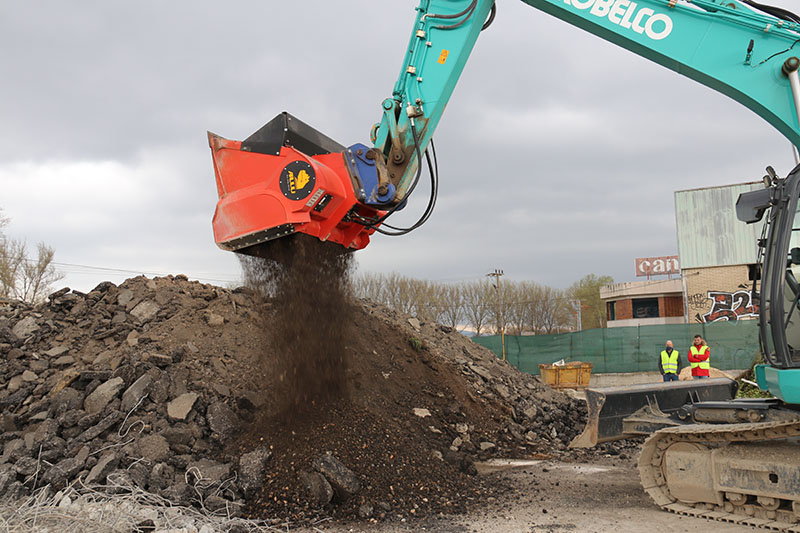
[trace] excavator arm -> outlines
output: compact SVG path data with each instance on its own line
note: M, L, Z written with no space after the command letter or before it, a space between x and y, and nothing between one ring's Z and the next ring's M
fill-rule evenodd
M788 77L782 73L783 62L797 52L792 50L800 38L800 24L755 11L742 2L726 0L522 0L527 4L651 60L733 98L763 117L796 146L800 145L800 129ZM383 102L384 116L371 140L387 159L388 179L396 188L396 197L390 203L403 201L417 174L415 150L425 151L477 38L494 4L493 0L430 0L420 2L405 61L391 98Z
M421 178L423 161L427 162L436 191L438 173L428 151L432 137L480 33L494 20L495 0L420 0L412 32L391 97L383 100L381 120L370 132L371 145L356 144L345 147L285 112L242 141L230 141L209 132L219 196L213 223L216 243L225 250L261 256L271 240L300 232L353 249L364 248L375 231L398 236L418 227L430 216L435 200L433 195L420 221L408 228L394 228L385 219L404 206ZM755 10L749 0L522 0L528 4L708 86L742 103L769 122L796 146L800 146L800 130L792 83L800 91L797 75L800 28L796 17L779 9Z

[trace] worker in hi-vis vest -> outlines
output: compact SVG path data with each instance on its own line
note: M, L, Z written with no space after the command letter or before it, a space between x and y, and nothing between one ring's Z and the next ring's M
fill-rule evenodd
M691 367L692 375L694 379L702 379L709 378L710 370L710 349L700 335L695 335L693 344L690 348L688 357Z
M677 350L674 350L672 340L666 341L665 349L661 352L659 368L664 382L673 381L678 381L678 374L682 368L682 364Z

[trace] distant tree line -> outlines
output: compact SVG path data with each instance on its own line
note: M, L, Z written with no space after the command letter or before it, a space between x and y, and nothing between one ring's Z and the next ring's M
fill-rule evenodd
M411 278L395 273L382 274L364 273L354 277L353 288L356 296L386 305L400 312L426 318L454 328L470 330L477 335L498 334L501 330L510 335L535 334L547 334L605 326L605 313L603 304L599 297L599 286L613 282L611 277L590 275L566 289L559 289L529 281L518 282L502 280L498 283L489 279L455 283L439 283ZM578 319L579 305L581 310L579 324Z
M0 209L0 298L16 299L32 303L37 303L45 298L49 292L53 284L64 277L55 270L53 263L56 250L42 243L37 244L37 254L36 258L29 257L27 244L24 240L14 239L6 236L4 230L9 222Z

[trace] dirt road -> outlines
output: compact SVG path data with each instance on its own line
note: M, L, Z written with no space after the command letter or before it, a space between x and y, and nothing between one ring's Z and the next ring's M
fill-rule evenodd
M464 517L440 517L422 521L390 522L379 524L356 524L327 527L322 524L317 525L317 530L340 533L365 531L387 533L406 531L433 531L447 533L535 533L592 532L638 533L643 531L698 532L713 531L717 533L752 532L752 528L677 515L661 511L649 500L640 487L634 459L622 460L610 458L597 464L576 464L541 461L524 467L489 474L509 483L512 488L508 494L488 504L483 510L473 512Z

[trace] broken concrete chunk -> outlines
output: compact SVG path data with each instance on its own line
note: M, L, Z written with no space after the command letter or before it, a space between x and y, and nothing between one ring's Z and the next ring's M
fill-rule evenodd
M334 496L334 490L322 474L315 472L300 472L299 478L306 490L312 503L320 507L328 504Z
M258 493L263 485L267 462L271 456L271 453L267 447L262 447L251 452L241 455L239 462L239 485L247 498L251 497Z
M313 467L327 479L334 491L337 497L341 501L345 501L357 493L360 489L360 482L353 472L340 462L330 451L313 461Z
M148 392L153 382L152 377L148 374L144 374L138 379L123 393L121 407L123 411L127 412L134 408L141 398L142 399Z
M76 362L73 356L68 355L64 355L57 358L52 362L52 366L56 368L62 368L70 366Z
M495 389L498 393L504 399L508 399L512 395L511 394L508 388L504 385L500 384L496 384Z
M145 300L136 305L129 313L143 322L146 322L153 319L161 308L154 302L149 300Z
M31 335L41 328L40 327L34 317L28 316L18 322L11 330L14 335L19 339L23 339Z
M84 402L84 408L88 414L93 414L102 411L111 400L120 392L124 385L123 378L117 377L109 380L102 384L90 394L86 398Z
M185 420L195 403L198 397L196 393L187 392L179 396L170 402L167 407L167 412L170 419L182 421Z
M142 356L142 361L150 363L161 368L165 367L172 364L173 360L171 356L155 353L147 353Z
M212 404L207 408L206 417L209 425L213 432L223 437L227 437L236 429L239 424L239 419L235 412L224 402L220 401Z
M492 374L486 369L478 365L470 364L469 367L473 372L483 378L487 381L491 381L493 378Z
M167 459L170 455L170 446L166 439L161 434L152 434L144 437L140 437L137 441L137 446L140 456L149 461L156 462L161 462Z
M106 480L106 476L113 471L116 467L118 460L115 453L109 452L102 456L94 467L90 471L85 480L86 484L94 484L92 483L104 484Z
M428 409L420 408L414 408L413 411L414 415L421 418L427 417L432 415Z
M118 325L125 323L127 320L127 316L125 312L123 311L119 311L117 312L116 312L112 319L111 324L115 326Z
M204 314L204 318L207 324L213 327L216 327L224 325L225 319L221 316L217 314L211 312L207 312Z
M58 357L68 352L70 348L65 346L59 346L51 349L45 352L44 351L44 355L51 357Z
M15 376L10 379L7 385L7 389L9 393L13 393L18 391L21 387L24 382L22 374Z
M138 344L139 334L136 330L134 330L130 332L126 338L126 343L130 346L132 347L137 345Z
M415 318L416 317L412 317L408 319L409 324L417 331L420 331L421 327L421 323L420 323L419 319Z
M189 463L187 467L187 473L192 475L199 481L201 485L207 486L215 483L219 483L230 477L231 468L229 464L221 463L208 459L201 459L201 460Z
M125 307L131 302L134 297L134 292L129 289L123 289L119 294L117 300L118 305Z

